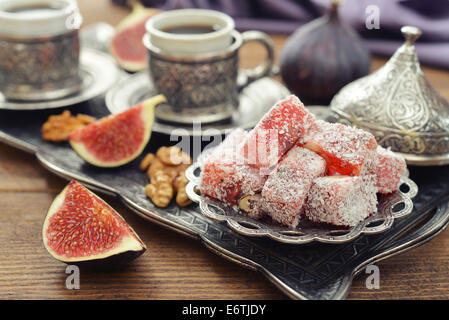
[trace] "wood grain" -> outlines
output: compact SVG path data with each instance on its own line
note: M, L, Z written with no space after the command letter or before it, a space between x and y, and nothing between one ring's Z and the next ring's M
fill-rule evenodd
M81 290L69 290L65 289L66 265L51 258L43 246L41 232L42 223L47 210L55 196L67 182L44 170L33 156L0 143L0 299L286 299L284 295L260 274L242 268L211 253L198 241L192 240L144 220L127 209L116 199L106 196L102 197L121 213L142 238L149 248L147 252L133 263L124 269L106 272L81 269ZM379 263L381 281L379 290L368 290L365 286L366 275L362 273L354 280L348 299L449 299L449 230L445 230L437 237L425 245ZM127 9L112 5L106 0L100 1L78 0L86 24L96 21L104 21L115 24L127 13ZM431 83L449 100L449 72L431 68L423 68ZM244 66L253 66L265 56L256 44L249 44L241 53ZM277 57L286 37L273 35ZM384 64L385 59L374 59L373 70Z

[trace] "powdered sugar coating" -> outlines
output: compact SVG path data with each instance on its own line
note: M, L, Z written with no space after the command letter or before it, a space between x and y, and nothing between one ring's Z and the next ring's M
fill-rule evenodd
M371 214L377 211L377 198L376 175L368 175L366 176L332 176L320 177L314 180L309 192L308 198L304 208L304 213L311 221L328 223L343 226L354 226L365 219Z
M368 173L375 167L377 142L372 134L366 131L336 123L329 123L318 119L307 135L300 139L299 144L319 154L326 159L329 176L336 173L353 176Z
M275 170L268 178L262 190L263 204L263 208L273 220L292 228L297 228L303 205L307 197L311 184L315 178L324 174L326 166L324 159L309 150L295 146L282 158Z
M214 159L209 158L205 163L201 175L201 191L208 196L219 200L231 206L235 205L236 198L240 193L241 188L240 183L235 174L235 166L227 161L220 158Z
M234 150L236 154L238 152L237 148L246 138L248 134L249 133L245 130L241 128L237 128L235 129L229 133L220 145L221 150L224 151L229 151Z
M400 156L388 149L378 146L377 149L377 164L376 171L378 192L385 194L397 191L401 175L406 168L406 163L403 157Z
M257 168L249 167L239 153L239 147L248 133L242 129L236 129L218 146L203 159L203 163L201 175L201 188L203 193L211 197L215 198L232 206L236 205L238 199L243 195L251 195L261 191L265 182L267 177L261 174Z
M252 195L261 191L268 177L268 176L264 174L256 168L250 167L244 164L237 165L237 170L236 174L238 175L241 180L242 190L242 195Z
M249 165L259 168L265 167L265 168L274 166L279 160L296 142L300 137L306 133L315 121L315 117L307 110L297 96L291 95L285 99L276 103L265 115L252 131L250 132L243 145L242 152Z
M241 145L247 136L248 133L245 129L237 128L232 131L228 133L224 140L216 147L206 148L199 156L197 161L203 165L210 156L220 157L222 155L227 154L227 158L231 159L232 157L236 158L240 155L241 150L238 150L240 145Z
M378 146L373 135L365 131L340 124L333 124L305 116L301 117L313 120L301 124L304 131L298 133L292 146L287 147L294 138L293 130L294 124L290 123L292 107L296 103L293 95L290 102L276 110L276 105L270 112L271 118L267 115L252 132L248 133L242 129L236 129L214 150L204 157L201 189L207 195L217 199L238 210L238 200L251 194L250 208L245 213L253 219L260 219L268 214L275 221L291 228L296 228L303 213L312 221L343 226L354 226L377 210L377 192L388 193L397 190L400 177L406 167L404 159L390 151ZM261 142L276 150L276 160L270 159L270 169L258 165L267 163L263 161L255 165L248 162L248 148ZM280 144L271 144L269 140L260 140L254 131L265 132L276 128L281 125L278 137ZM285 155L279 155L285 147ZM282 114L283 109L287 114Z

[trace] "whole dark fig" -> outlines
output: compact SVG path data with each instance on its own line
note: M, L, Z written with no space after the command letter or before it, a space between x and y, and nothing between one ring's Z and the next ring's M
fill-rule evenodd
M280 63L282 78L288 88L302 100L310 104L323 104L328 105L333 96L345 85L354 80L368 74L371 63L371 57L369 51L353 28L342 21L338 15L339 1L334 0L329 10L324 16L314 20L301 27L288 38L281 52Z

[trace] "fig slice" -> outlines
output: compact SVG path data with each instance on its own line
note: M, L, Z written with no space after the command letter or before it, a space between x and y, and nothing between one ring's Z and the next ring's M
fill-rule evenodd
M44 245L48 252L57 260L70 264L81 264L101 265L106 264L119 265L135 259L146 251L146 246L134 231L116 211L96 195L73 179L55 199L49 209L44 222L42 233Z
M90 164L101 167L115 167L123 165L130 162L140 155L150 139L152 128L154 121L154 109L156 105L167 100L163 95L158 95L147 100L119 114L108 116L77 130L70 134L69 139L71 146L78 154L82 158Z
M145 33L145 24L148 19L161 11L157 9L146 8L137 1L132 1L132 12L121 21L118 24L115 29L115 34L109 46L109 50L111 54L122 68L128 71L133 72L141 71L147 68L147 54L146 49L143 44L142 39Z

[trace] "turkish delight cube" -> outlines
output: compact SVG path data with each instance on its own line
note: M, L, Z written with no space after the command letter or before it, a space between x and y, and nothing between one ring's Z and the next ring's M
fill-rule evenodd
M256 126L248 135L244 144L242 152L249 165L259 168L269 168L275 166L281 157L296 143L300 136L304 135L314 123L315 119L313 115L307 110L299 99L296 96L292 95L275 104L270 111L265 114L265 115Z
M376 171L378 192L385 194L393 192L397 190L399 185L400 178L406 169L406 163L403 157L400 156L388 149L378 146L377 149L377 162Z
M304 209L304 213L311 221L324 223L328 223L341 226L355 226L377 210L377 196L376 175L356 176L347 176L337 175L331 176L319 177L315 179L311 187Z
M299 219L301 215L303 205L307 197L311 184L315 178L324 174L326 166L324 159L309 150L295 146L281 159L274 172L270 174L262 190L263 204L263 208L272 219L284 225L294 228L298 225Z
M224 140L217 146L211 146L205 149L198 157L198 161L203 164L211 156L219 157L224 156L229 159L234 159L241 158L240 153L239 147L243 142L247 136L248 133L245 129L237 128L227 134Z
M219 200L231 206L236 205L239 198L243 195L254 194L261 191L267 177L261 174L257 168L249 167L245 162L239 153L238 145L242 142L246 135L246 131L240 129L236 129L218 146L214 149L204 158L201 173L201 189L204 194Z
M261 191L267 178L267 176L260 174L259 170L237 162L227 161L227 159L214 157L205 162L201 175L201 189L204 194L219 200L228 204L233 207L239 198L245 195L250 195L255 194Z
M219 157L210 156L205 163L201 172L201 192L208 196L219 200L233 206L235 203L236 199L240 193L241 187L240 182L236 174L236 165L235 163Z
M315 152L322 156L327 162L328 175L332 175L337 174L353 176L372 173L376 163L377 155L376 151L377 143L373 135L366 131L341 124L324 122L320 120L316 122L307 135L299 141L299 144L310 150Z

